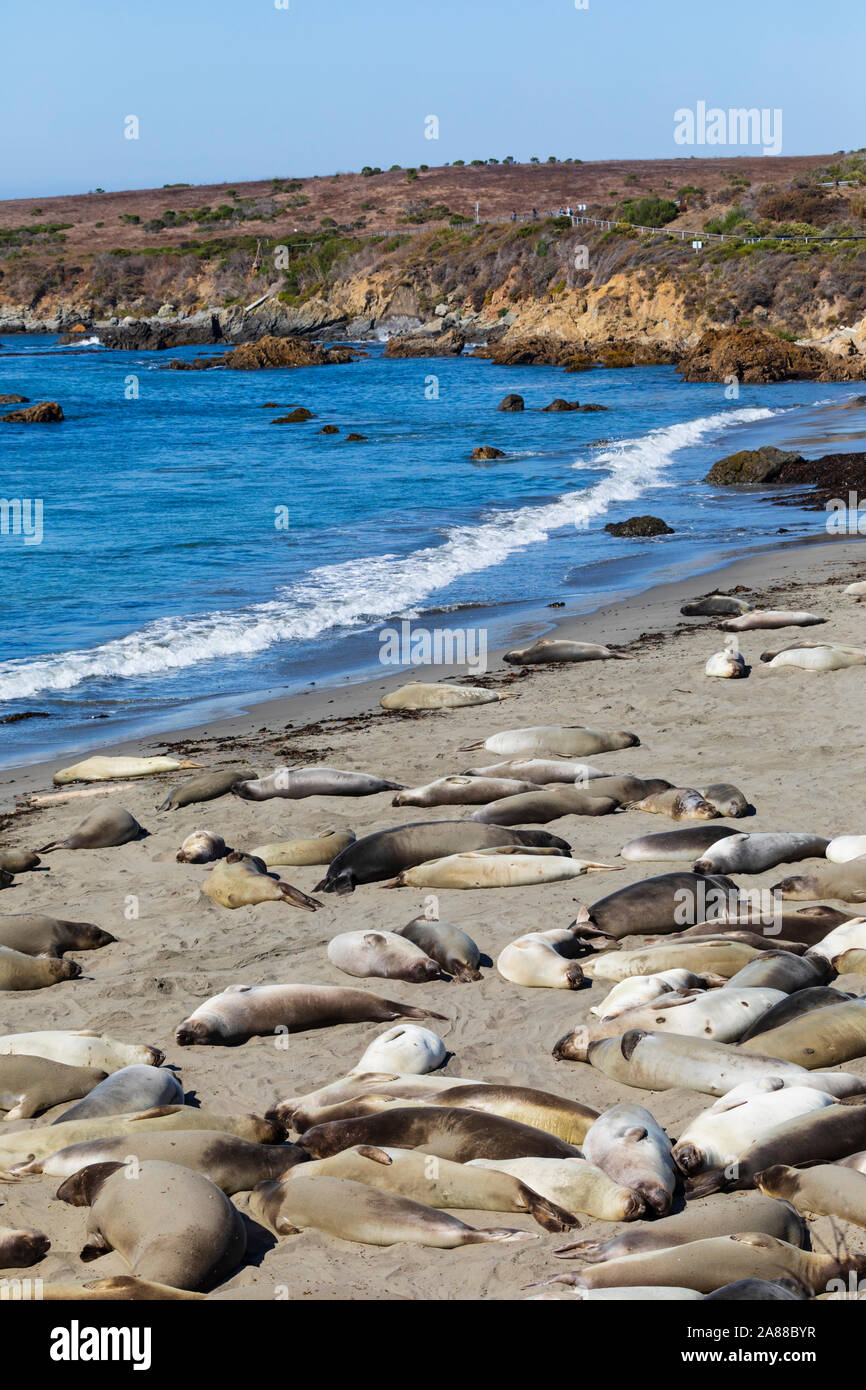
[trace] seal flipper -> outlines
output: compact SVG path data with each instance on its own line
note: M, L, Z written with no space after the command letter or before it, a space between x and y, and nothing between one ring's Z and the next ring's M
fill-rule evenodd
M393 1159L387 1153L384 1149L370 1145L362 1145L357 1147L357 1153L361 1156L375 1162L389 1166L393 1163Z
M280 880L279 886L283 899L295 906L307 910L315 911L324 905L316 899L287 883Z
M581 1222L572 1214L548 1199L541 1196L520 1182L520 1194L525 1199L527 1212L547 1231L557 1233L581 1228Z
M78 1257L85 1263L91 1262L110 1252L112 1248L100 1231L96 1231L90 1234L90 1238L80 1252Z

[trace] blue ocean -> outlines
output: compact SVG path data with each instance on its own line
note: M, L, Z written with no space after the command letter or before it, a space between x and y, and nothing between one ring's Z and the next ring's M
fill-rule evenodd
M596 369L572 376L552 367L501 368L481 358L385 360L381 344L363 344L367 356L351 365L290 370L189 372L162 370L167 360L209 352L134 353L106 350L96 341L65 348L49 337L10 337L0 349L0 391L61 403L66 419L58 425L0 425L0 498L40 503L41 523L25 535L7 507L0 538L3 609L0 680L0 766L197 723L310 685L362 678L378 670L379 632L390 619L460 611L460 625L484 626L493 649L536 609L543 627L553 600L578 613L668 578L706 571L734 554L824 532L825 514L771 504L767 493L717 491L700 481L716 458L767 442L815 455L854 446L864 412L837 408L858 394L858 385L796 383L738 388L683 384L674 368ZM602 528L636 513L661 515L675 534L650 540L615 540ZM541 413L557 395L606 406L604 413ZM309 408L316 419L282 427L271 422L296 404ZM524 413L498 413L495 405L509 391L525 396ZM485 443L505 451L505 459L473 463L471 450Z

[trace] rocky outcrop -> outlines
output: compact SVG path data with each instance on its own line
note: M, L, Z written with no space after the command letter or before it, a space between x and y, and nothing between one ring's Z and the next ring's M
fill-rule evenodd
M500 402L497 407L498 411L509 412L518 412L524 410L524 401L523 397L515 393L509 393Z
M616 523L609 523L604 527L605 531L614 536L626 538L649 537L666 534L674 534L674 528L669 527L662 519L651 515L644 515L630 518L622 522Z
M474 460L492 460L506 457L504 451L489 445L476 447L473 451L471 457Z
M442 356L460 356L465 345L465 339L454 329L442 333L414 335L399 335L389 339L385 348L385 356L392 358L412 358Z
M501 341L492 342L485 346L477 348L472 355L489 359L498 365L548 365L561 366L573 371L587 369L593 365L593 358L576 343L557 338L540 336L527 338L512 338Z
M10 394L0 394L0 405L7 405L24 404L28 403L29 398L19 394L12 393Z
M740 451L715 463L704 480L708 484L723 486L738 485L753 485L775 481L786 465L803 463L802 455L780 450L769 445L756 450Z
M320 429L317 433L329 435L334 435L339 433L339 427L332 424L327 424Z
M553 402L542 408L543 413L550 412L559 413L564 412L593 413L606 410L609 408L600 404L588 403L582 405L577 401L569 402L562 398L556 398Z
M352 432L346 436L346 442L357 442L364 441L368 438L361 433Z
M315 418L312 412L303 407L297 407L288 415L274 419L271 423L278 424L301 423L305 422L310 419Z
M62 409L58 403L53 401L38 403L7 414L0 417L4 422L15 423L55 423L63 421L64 417Z
M866 357L858 353L848 357L829 357L819 348L788 341L762 329L735 327L704 333L696 345L681 357L678 366L683 379L688 382L725 381L737 380L745 384L762 384L789 380L810 379L821 381L866 379Z
M243 344L223 354L207 358L195 358L191 362L175 360L165 364L165 369L180 370L207 370L217 368L228 368L234 370L252 370L269 368L302 367L346 363L356 360L357 354L350 348L328 348L301 338L280 338L268 336L257 341Z

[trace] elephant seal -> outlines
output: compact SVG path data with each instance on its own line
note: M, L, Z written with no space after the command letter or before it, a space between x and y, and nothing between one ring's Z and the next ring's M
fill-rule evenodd
M862 581L856 581L846 586L842 593L854 596L859 600L866 597L866 582Z
M777 652L770 651L762 652L760 660L770 668L791 667L811 671L823 672L863 665L866 661L866 649L836 645L802 643L784 648Z
M553 789L543 790L535 789L528 793L506 797L481 808L472 813L471 819L479 823L508 826L529 823L543 824L567 815L593 816L610 814L617 810L620 803L610 796L595 796L593 792L577 788L560 787Z
M832 963L834 968L839 975L848 973L859 974L866 974L866 950L853 948L845 950L842 954L835 956Z
M267 866L304 866L329 864L335 856L355 842L355 833L350 830L335 830L329 829L317 837L264 845L253 849L252 855L263 860Z
M489 751L513 758L534 755L561 758L580 758L640 745L638 736L628 731L605 731L579 726L535 726L527 728L505 731L491 735L482 744L474 743L469 748L483 746Z
M86 1227L87 1241L79 1256L86 1263L113 1249L123 1257L134 1276L193 1291L221 1282L242 1262L246 1249L246 1231L239 1213L218 1186L199 1173L161 1160L145 1160L134 1168L135 1181L129 1181L129 1169L124 1163L103 1163L84 1168L63 1182L56 1197L72 1205L91 1207Z
M44 988L62 981L78 978L81 974L81 968L76 962L61 958L35 957L0 945L0 991L20 991Z
M847 902L857 903L866 901L866 857L841 864L825 863L807 875L789 877L774 885L771 891L787 900L799 900L821 898L832 898Z
M163 1067L135 1064L111 1073L52 1123L56 1124L106 1115L129 1114L165 1105L182 1105L184 1101L184 1088L173 1072Z
M291 1128L300 1134L316 1125L338 1119L355 1118L395 1108L395 1102L432 1104L432 1098L461 1084L474 1087L486 1084L451 1075L399 1074L351 1072L343 1077L303 1096L290 1097L274 1105L267 1113L270 1118L287 1130Z
M0 849L0 869L12 875L20 874L31 871L40 865L41 861L38 854L34 852L14 849Z
M278 769L267 778L235 782L231 788L231 793L245 800L261 801L273 798L300 799L315 795L361 797L388 791L402 790L401 784L365 774L319 766L301 768L286 766Z
M51 1301L76 1302L97 1301L116 1302L206 1301L206 1294L176 1289L159 1283L128 1276L114 1276L84 1283L41 1283L40 1300L46 1302Z
M591 1044L607 1038L619 1037L630 1029L644 1029L687 1037L699 1037L723 1043L736 1042L750 1020L764 1013L784 996L781 991L767 988L732 989L729 981L725 988L703 991L694 996L670 991L646 1005L636 1007L610 1021L578 1026L559 1040L552 1051L555 1058L574 1061L586 1061Z
M743 600L735 598L729 595L715 593L706 596L701 599L691 601L679 608L681 615L689 617L706 616L719 616L740 615L750 610L751 605Z
M176 856L176 861L183 863L210 863L228 856L232 851L223 838L214 832L203 830L194 832L185 838Z
M119 756L111 757L99 755L55 772L52 779L55 785L64 785L76 781L101 781L144 777L201 766L194 761L164 756L141 757L129 756Z
M568 663L610 659L635 660L633 656L601 644L561 639L538 639L527 647L512 649L504 654L503 659L506 663L517 665Z
M508 1173L454 1162L415 1150L359 1146L344 1150L326 1159L312 1160L293 1170L291 1176L339 1178L359 1183L398 1195L437 1209L518 1212L528 1213L546 1230L558 1233L578 1224L568 1209Z
M346 1179L325 1176L307 1177L299 1173L282 1183L264 1182L255 1188L250 1199L250 1209L254 1216L279 1235L295 1234L301 1230L312 1228L344 1240L383 1246L401 1243L417 1244L449 1249L476 1243L531 1240L535 1238L532 1233L502 1228L476 1229L445 1213L400 1195Z
M587 1059L592 1066L612 1079L640 1089L657 1090L684 1088L721 1097L740 1082L769 1075L782 1077L805 1073L804 1069L793 1063L757 1053L747 1053L741 1048L704 1039L632 1029L621 1036L602 1040L590 1046Z
M29 1269L29 1266L39 1264L40 1259L44 1259L51 1248L51 1241L42 1230L15 1230L15 1226L0 1226L0 1269ZM4 1297L9 1298L10 1294L4 1292Z
M829 1216L862 1227L866 1226L866 1175L850 1167L838 1164L819 1165L801 1170L784 1164L777 1164L755 1175L755 1186L764 1194L790 1202L798 1211L807 1216Z
M496 702L504 696L499 692L481 687L417 682L411 682L389 693L380 700L381 707L386 710L443 710Z
M14 875L5 869L0 869L0 889L5 889L12 886L14 882Z
M413 823L368 834L337 855L313 891L349 893L359 884L384 880L423 863L466 852L505 845L550 847L568 857L572 851L565 841L544 831L520 830L481 826L464 821L435 821Z
M617 866L562 857L556 849L505 846L456 854L428 861L403 871L393 880L383 886L390 888L398 887L472 889L520 886L535 886L544 882L557 882L577 877L589 872L614 870Z
M794 1117L775 1126L770 1133L740 1152L734 1169L709 1169L690 1183L690 1195L697 1196L724 1189L753 1187L758 1174L777 1164L796 1166L801 1164L832 1163L853 1153L866 1143L866 1102L860 1097L853 1097L848 1101L836 1102Z
M394 1072L400 1074L425 1074L433 1071L442 1065L447 1055L447 1048L440 1038L431 1030L411 1024L401 1023L381 1034L366 1048L355 1068L354 1072Z
M850 1073L829 1071L825 1072L801 1072L783 1076L764 1075L740 1083L714 1102L710 1109L713 1113L728 1110L762 1094L766 1095L790 1086L813 1088L837 1099L863 1094L864 1080Z
M42 1232L32 1229L18 1229L0 1226L0 1268L4 1269L29 1267L41 1261L49 1251L51 1244L50 1238Z
M85 922L71 922L37 914L13 914L0 917L0 945L27 955L60 958L66 951L99 949L115 942L116 938L94 924Z
M736 1163L740 1155L754 1144L765 1139L782 1123L821 1110L834 1103L834 1097L810 1087L790 1085L771 1092L760 1092L745 1100L729 1102L728 1108L710 1107L687 1124L673 1150L673 1157L680 1170L688 1176L708 1169L727 1168Z
M678 968L687 969L691 974L717 976L713 983L732 977L749 961L762 952L754 946L734 940L709 938L696 938L671 944L664 936L658 944L635 950L607 951L584 960L582 966L585 974L595 980L618 982L637 976L643 976Z
M259 1181L284 1178L296 1164L306 1161L306 1154L295 1144L257 1143L233 1134L204 1129L152 1131L109 1138L96 1138L70 1145L40 1160L14 1167L3 1176L6 1181L36 1173L64 1179L93 1164L153 1160L165 1161L201 1173L228 1195L251 1190Z
M849 835L834 837L829 843L825 851L825 857L832 862L843 863L866 856L866 835Z
M748 1232L699 1240L670 1248L614 1258L586 1266L568 1278L588 1288L662 1284L690 1287L707 1294L736 1280L754 1277L774 1282L780 1279L795 1279L813 1294L825 1289L829 1280L854 1271L859 1273L866 1269L866 1255L837 1258L832 1256L807 1252L792 1244L761 1232Z
M74 1031L48 1030L41 1032L32 1032L0 1036L0 1055L21 1054L41 1057L75 1066L94 1067L107 1073L138 1063L159 1067L165 1059L164 1051L150 1046L127 1044L89 1030Z
M223 859L218 860L210 871L203 885L203 892L216 903L229 909L275 901L314 912L322 905L314 898L282 880L275 874L270 874L261 859L234 851Z
M803 611L773 610L760 610L756 609L736 617L727 619L719 624L720 628L726 631L737 632L765 629L776 629L789 626L803 627L827 623L828 619Z
M540 1130L578 1147L599 1118L598 1111L563 1096L527 1087L489 1083L460 1083L440 1091L430 1099L429 1105L475 1110Z
M175 1039L179 1046L198 1044L228 1045L245 1042L251 1037L295 1032L344 1023L390 1021L398 1017L442 1019L442 1015L423 1009L401 1004L355 989L322 985L285 984L263 986L231 985L199 1006L177 1027Z
M845 921L840 923L827 933L823 938L812 945L809 952L810 957L833 962L844 953L850 950L866 948L866 917L850 917Z
M579 964L570 957L583 947L581 942L568 928L527 934L509 943L498 956L496 964L499 974L511 983L532 987L568 989L580 989L587 981Z
M755 1191L711 1196L700 1208L692 1205L677 1213L604 1239L584 1239L560 1248L554 1252L559 1258L577 1258L593 1264L631 1255L672 1248L699 1240L736 1234L744 1230L760 1232L803 1248L808 1235L807 1225L788 1202L771 1200Z
M422 1149L425 1153L459 1162L466 1162L472 1158L551 1157L562 1158L582 1156L578 1148L543 1130L494 1114L468 1109L418 1105L387 1109L375 1114L323 1123L305 1130L299 1143L312 1157L323 1158L357 1145Z
M65 839L52 841L40 849L41 854L63 849L73 850L114 847L147 837L148 833L129 812L118 806L104 806L93 812Z
M673 787L650 794L627 804L624 809L643 811L652 814L663 814L676 821L685 820L707 820L716 818L720 815L715 806L702 796L700 792L693 788Z
M358 977L376 977L420 983L440 977L440 967L417 946L394 933L385 931L351 931L336 936L328 943L327 954L332 964L345 973Z
M739 1045L744 1052L760 1052L802 1065L808 1070L826 1069L866 1055L866 999L851 999L800 1015Z
M605 1221L632 1221L643 1215L645 1208L643 1197L617 1182L601 1169L582 1159L530 1158L508 1159L475 1159L462 1166L464 1171L476 1168L507 1174L527 1185L531 1190L575 1216L583 1214Z
M787 996L811 989L822 988L834 972L828 961L808 954L799 955L783 950L768 950L755 957L727 982L728 989L766 987L779 990ZM749 1030L759 1027L766 1032L765 1015L749 1024ZM784 1007L787 1001L781 1000L773 1008Z
M521 779L535 785L541 785L558 783L581 784L610 775L604 770L595 768L587 763L568 759L540 758L506 760L486 767L471 768L461 775L481 779L486 778Z
M622 1016L632 1009L650 1003L671 992L699 991L708 987L709 981L722 978L696 974L684 969L672 969L652 974L628 977L614 985L602 1002L590 1007L590 1013L603 1022Z
M671 1155L671 1141L649 1111L630 1102L609 1107L593 1124L587 1133L582 1146L586 1160L600 1168L621 1185L638 1194L643 1200L648 1210L659 1218L669 1214L678 1178L677 1170Z
M763 899L756 902L747 896L723 909L711 923L697 924L687 935L707 935L739 928L757 927L760 932L770 925L780 933L786 944L784 948L790 950L792 941L807 947L819 942L835 927L851 919L851 914L825 905L815 904L805 908L784 908L777 899L772 899L772 924L766 921L766 907ZM775 948L781 945L780 938L774 929L772 944Z
M717 842L735 833L728 827L716 824L694 826L640 837L626 843L620 852L620 857L630 862L683 861L692 862L696 854L702 854Z
M699 874L759 873L783 863L792 863L803 859L823 856L829 840L822 836L806 833L763 832L750 834L740 833L732 834L711 846L693 865L693 871Z
M535 782L503 777L499 778L463 775L457 776L444 777L426 785L398 792L392 800L392 806L424 806L486 804L508 797L537 790Z
M18 1055L0 1055L0 1109L6 1110L5 1120L10 1121L29 1119L43 1111L63 1102L76 1100L85 1095L105 1079L106 1073L96 1068L76 1067L34 1056Z
M396 930L396 934L412 942L437 964L443 972L460 982L477 982L483 978L479 967L481 954L477 945L468 935L455 925L438 919L432 920L422 915Z
M809 1295L801 1284L795 1279L783 1278L775 1281L760 1279L744 1279L736 1280L703 1296L703 1301L802 1301L807 1299Z
M252 769L245 766L236 766L231 768L206 772L183 783L173 789L158 807L159 811L174 810L216 799L230 792L237 781L255 780L258 774Z
M117 1136L130 1136L133 1145L141 1135L154 1131L201 1129L230 1133L257 1143L276 1144L281 1142L285 1134L284 1126L254 1114L223 1115L185 1105L160 1107L133 1115L108 1116L44 1126L7 1135L0 1133L0 1166L7 1169L16 1164L19 1172L39 1172L32 1164L74 1144Z
M737 885L730 878L720 875L698 875L693 872L679 871L652 877L618 890L589 906L590 919L598 931L614 940L636 934L661 933L665 934L702 921L707 916L707 903L724 902L738 897Z
M725 678L729 679L746 678L750 672L741 653L726 650L712 655L705 664L704 672L707 677Z
M732 818L741 818L749 814L751 808L747 798L739 789L731 784L720 783L697 789L699 793L709 804L715 808L720 816Z

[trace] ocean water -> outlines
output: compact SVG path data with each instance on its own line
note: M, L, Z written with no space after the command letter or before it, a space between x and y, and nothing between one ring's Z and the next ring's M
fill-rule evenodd
M67 419L59 426L0 425L0 497L41 502L41 534L0 534L3 615L0 642L0 718L34 711L44 716L0 724L0 766L187 724L306 686L361 678L379 670L380 630L396 618L411 617L418 625L483 628L492 649L553 600L570 612L587 610L666 578L704 571L741 550L823 532L824 514L773 505L767 493L733 494L701 483L713 461L737 449L772 443L816 454L853 446L865 412L838 407L858 394L857 384L742 387L733 401L721 385L686 385L671 367L566 374L551 367L499 368L483 359L386 360L380 344L362 344L368 356L351 365L296 370L184 372L160 370L169 357L193 357L206 349L140 354L105 350L97 343L61 348L52 337L10 337L0 351L0 391L60 401ZM604 523L647 512L663 516L676 534L651 540L616 540L604 532ZM605 405L605 414L540 413L556 395ZM276 426L270 421L298 403L316 414L307 424ZM480 464L468 457L479 443L504 449L506 459ZM526 397L524 413L497 413L496 404L509 391ZM325 423L339 426L337 436L316 433ZM368 437L349 444L350 430Z

